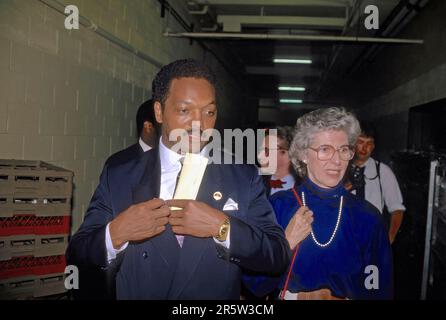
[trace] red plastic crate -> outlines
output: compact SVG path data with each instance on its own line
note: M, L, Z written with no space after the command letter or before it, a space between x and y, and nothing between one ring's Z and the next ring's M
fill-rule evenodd
M66 260L64 255L60 255L56 256L38 257L29 256L19 257L15 257L9 260L5 261L0 261L0 279L5 279L24 276L33 275L37 276L42 275L56 273L63 273L65 269L66 265Z
M15 235L28 234L42 235L51 234L67 234L70 230L70 216L46 216L40 217L33 215L16 215L12 217L0 218L0 235L2 237Z

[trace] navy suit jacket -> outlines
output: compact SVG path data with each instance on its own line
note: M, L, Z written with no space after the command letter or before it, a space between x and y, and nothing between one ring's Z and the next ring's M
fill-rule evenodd
M255 166L247 165L208 165L198 194L197 199L219 210L223 210L224 203L230 198L238 203L238 210L224 211L230 218L230 250L218 244L211 238L199 238L191 236L185 236L183 247L179 247L177 240L169 224L163 233L144 241L133 242L108 265L105 241L105 225L130 206L159 196L161 170L158 148L154 148L137 158L117 165L106 164L101 175L99 184L92 199L83 223L71 240L67 252L68 263L80 266L96 266L116 276L116 294L118 299L239 299L242 268L277 276L283 273L289 264L290 252L283 230L277 222L273 210L266 197L263 184ZM219 190L223 197L219 200L214 200L213 193Z
M110 272L105 272L99 268L92 266L83 266L79 268L80 277L79 282L79 289L71 291L75 299L104 299L106 300L115 299L116 295L115 281L114 274ZM106 161L106 166L115 166L124 163L133 159L136 159L145 153L138 142L126 148L113 154Z
M144 154L144 152L142 148L139 143L139 142L136 143L128 147L127 148L115 153L109 157L106 161L106 165L112 165L112 166L127 162L140 156Z

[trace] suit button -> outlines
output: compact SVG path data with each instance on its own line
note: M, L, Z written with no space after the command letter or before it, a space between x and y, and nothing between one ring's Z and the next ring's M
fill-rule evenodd
M145 250L142 255L144 259L147 259L148 258L148 254Z

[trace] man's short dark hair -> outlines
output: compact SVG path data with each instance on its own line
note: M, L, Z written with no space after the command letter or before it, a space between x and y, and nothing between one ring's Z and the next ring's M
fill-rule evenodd
M155 77L152 84L153 102L159 101L163 106L167 98L171 83L173 79L184 78L188 77L207 80L212 85L215 87L216 83L215 76L209 68L202 62L192 59L184 59L175 61L161 68Z
M149 122L155 127L155 131L157 129L157 125L154 112L153 104L153 100L151 99L150 99L141 104L137 111L136 120L137 128L137 132L138 138L141 134L144 126L144 122L148 121Z
M372 138L376 140L376 131L375 127L372 122L368 121L361 121L360 123L361 131L361 135L366 136L364 137Z

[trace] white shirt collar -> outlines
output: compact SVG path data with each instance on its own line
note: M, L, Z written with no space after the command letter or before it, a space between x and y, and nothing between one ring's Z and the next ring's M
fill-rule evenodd
M161 170L164 171L168 171L177 169L179 164L179 161L183 156L173 151L166 146L164 144L162 141L162 137L160 137L159 145L159 149L161 166Z
M365 166L369 166L375 162L375 160L371 157L370 156L366 162L365 161Z
M161 166L161 170L163 171L167 171L174 170L178 169L180 159L184 158L184 155L178 154L178 153L171 150L171 149L164 145L163 140L162 142L162 137L160 137L159 145L159 149ZM201 157L202 156L206 156L207 154L207 144L200 152Z
M371 165L374 161L375 160L371 157L369 157L363 164L358 167L362 167L360 168L364 167L367 167Z
M152 147L148 145L143 141L141 137L139 139L139 144L143 150L145 152L146 152L152 149Z
M377 169L375 161L372 157L369 157L367 161L365 162L363 166L365 167L364 174L365 172L366 177L370 178L376 175L377 173Z

